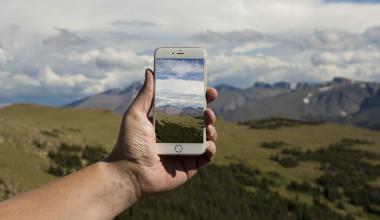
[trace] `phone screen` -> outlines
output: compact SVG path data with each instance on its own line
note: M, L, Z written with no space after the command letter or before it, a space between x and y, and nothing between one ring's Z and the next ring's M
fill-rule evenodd
M156 80L155 97L155 126L157 143L203 143L204 139L204 120L205 98L205 68L204 59L184 59L162 58L155 59L155 76Z

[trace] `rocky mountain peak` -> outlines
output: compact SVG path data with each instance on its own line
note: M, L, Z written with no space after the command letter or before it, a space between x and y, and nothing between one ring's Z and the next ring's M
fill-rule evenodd
M221 84L214 87L217 91L232 91L237 90L236 88L230 85L225 84Z
M271 84L264 82L255 82L253 86L255 88L271 88Z
M291 84L287 82L282 81L280 82L274 83L272 87L276 89L291 89Z
M347 78L341 77L334 77L331 82L335 84L351 84L353 81Z

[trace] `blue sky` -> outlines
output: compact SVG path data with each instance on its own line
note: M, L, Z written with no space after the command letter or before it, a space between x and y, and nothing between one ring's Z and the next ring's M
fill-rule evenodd
M282 80L293 82L304 81L317 82L329 80L335 76L340 76L359 80L380 81L380 4L373 1L277 0L197 0L180 2L172 0L147 1L117 0L112 1L98 0L84 0L50 1L46 0L24 1L20 0L0 1L0 99L0 105L19 102L30 102L53 105L62 105L68 102L112 88L123 88L135 81L142 81L145 67L153 68L153 55L155 48L165 46L201 46L207 48L209 57L208 61L209 85L224 83L239 87L247 87L258 81L274 82Z
M168 106L166 105L174 106L178 108L192 107L193 108L203 108L204 104L204 59L157 59L155 68L156 84L156 106Z

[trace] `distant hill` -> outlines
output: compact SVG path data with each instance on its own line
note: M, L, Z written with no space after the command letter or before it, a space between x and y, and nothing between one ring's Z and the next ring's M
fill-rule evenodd
M322 83L300 83L293 85L286 83L265 84L261 83L245 89L239 89L235 88L226 90L222 88L218 88L221 98L211 105L218 115L222 115L225 119L235 121L242 121L272 117L281 117L297 119L320 120L329 120L330 118L343 117L353 114L359 111L364 101L374 96L380 87L379 83L353 81L348 79L340 78L335 78L331 81Z
M346 123L350 123L358 126L365 127L375 130L380 130L380 90L379 88L377 92L375 95L368 98L364 100L361 106L359 111L355 113L346 119Z
M199 117L203 115L204 108L194 108L190 107L180 108L172 106L167 105L165 106L161 106L157 108L157 110L163 113L170 115L186 115L195 117Z
M112 89L105 91L101 93L86 97L67 104L63 107L71 107L85 109L85 108L90 109L92 108L97 109L105 109L110 110L114 112L120 113L124 113L138 93L142 85L140 82L134 82L123 90L121 89Z
M380 119L373 120L380 117L380 89L380 83L356 81L340 77L336 77L330 81L318 83L310 83L302 82L293 84L286 82L279 82L271 84L263 82L256 82L253 86L246 88L238 88L228 85L223 84L215 87L219 93L219 98L213 103L210 106L218 116L230 121L244 121L255 120L273 117L280 117L300 120L321 121L344 123L348 123L370 128L377 127ZM114 112L123 113L137 94L141 84L136 82L123 90L119 89L110 90L70 103L65 107L86 108L98 108L110 110ZM179 114L180 112L167 106L166 111L175 111Z

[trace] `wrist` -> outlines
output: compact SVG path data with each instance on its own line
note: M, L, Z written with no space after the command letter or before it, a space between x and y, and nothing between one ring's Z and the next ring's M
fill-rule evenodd
M108 210L107 212L115 213L117 214L122 212L131 206L137 201L141 198L141 189L134 171L131 167L124 165L120 164L120 162L98 162L92 165L95 172L99 174L98 178L100 178L98 184L102 184L102 191L98 195L99 200L101 200L102 206L101 204L102 209Z
M138 179L138 174L136 165L132 163L125 161L114 161L112 162L104 162L109 168L109 172L114 173L113 176L114 176L119 180L116 180L121 182L121 185L126 186L130 186L133 194L136 200L137 200L141 199L143 192L142 194L142 189L140 183Z

